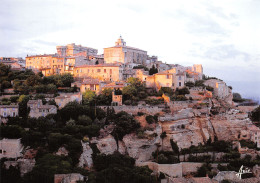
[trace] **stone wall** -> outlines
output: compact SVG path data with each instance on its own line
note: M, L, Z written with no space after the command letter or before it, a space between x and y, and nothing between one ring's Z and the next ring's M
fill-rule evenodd
M157 173L161 172L166 174L170 176L171 177L181 177L188 174L197 172L197 169L203 165L203 163L202 163L184 162L176 164L158 164L154 162L137 162L136 165L139 166L147 166L152 170Z
M186 108L188 109L183 109L179 111L173 115L167 115L159 117L159 121L175 121L177 120L190 118L194 116L193 111L191 108Z
M142 112L147 114L154 115L157 113L159 113L163 111L164 107L156 106L128 106L122 105L124 106L113 106L114 109L116 113L121 112L119 111L124 111L131 114L135 115L139 112ZM107 106L98 106L101 108L105 110L106 110Z

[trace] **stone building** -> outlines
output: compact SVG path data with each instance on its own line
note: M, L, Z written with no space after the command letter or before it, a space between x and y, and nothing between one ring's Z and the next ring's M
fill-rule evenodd
M174 68L169 70L160 72L155 74L151 76L147 76L145 79L146 83L146 86L149 88L155 88L156 90L160 90L161 87L169 87L173 89L185 87L185 79L186 73L184 72L177 72L176 74L176 69Z
M211 80L206 80L204 83L204 84L214 88L214 90L213 94L219 98L221 99L225 99L227 97L231 95L232 96L232 92L230 88L226 85L226 83L220 80L214 79L209 79ZM231 98L232 101L232 97Z
M101 87L101 90L108 89L119 90L117 89L122 90L126 85L126 83L122 82L112 82L107 84L106 84Z
M93 78L98 79L101 81L121 81L123 78L123 66L120 64L99 64L97 65L90 65L76 66L74 69L74 77L83 78Z
M203 69L202 64L194 64L192 67L192 71L195 72L197 72L201 78L199 79L202 79L203 71Z
M56 47L58 55L63 57L72 56L86 56L97 55L98 50L93 48L88 47L84 47L80 45L75 45L75 43L71 43L73 44L69 44L65 46L58 46Z
M121 35L115 44L115 46L107 48L104 48L104 59L105 63L114 63L119 62L124 64L128 63L132 63L145 64L147 59L147 51L142 50L140 49L127 46L126 47L126 42L121 38Z
M122 106L122 92L121 94L117 94L114 90L112 93L112 106Z
M6 158L17 158L22 156L23 147L21 143L20 139L7 139L3 138L5 139L0 140L0 159L5 157Z
M3 118L10 117L14 117L18 116L19 106L17 105L0 105L0 119Z
M100 81L97 79L84 79L82 83L81 84L80 88L80 92L83 93L87 91L88 90L94 91L97 94L99 94L101 90L101 85L102 85Z
M148 76L146 79L146 86L150 88L155 88L156 90L160 90L161 87L172 87L173 81L174 77L173 79L173 74L166 71L162 72L155 74L151 76Z
M27 105L30 109L29 117L34 118L45 117L50 114L56 114L57 112L57 107L54 105L44 105L42 104L42 100L29 100L27 104Z
M60 74L64 73L64 68L65 58L54 54L50 54L46 55L46 54L44 55L39 55L27 56L26 59L26 67L27 69L31 69L36 72L42 71L43 75L47 76L56 74Z
M58 108L63 108L64 106L70 102L77 101L75 102L81 103L82 101L82 95L79 91L79 93L64 93L62 94L61 92L60 96L55 97L55 100L56 104L60 107Z
M258 148L260 148L260 128L259 128L254 125L250 125L247 127L250 133L250 140L255 143L256 143Z

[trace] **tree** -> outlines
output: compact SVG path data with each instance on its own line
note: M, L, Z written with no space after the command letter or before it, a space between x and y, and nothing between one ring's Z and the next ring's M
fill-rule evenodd
M38 75L32 75L26 79L25 84L28 86L33 86L41 83L41 77Z
M78 102L74 101L75 102L70 102L66 105L60 110L60 114L62 121L67 121L71 119L77 120L80 115L84 115L86 112L85 108L83 107L85 106L80 105Z
M14 139L21 138L22 136L23 129L19 126L15 125L3 126L2 125L0 126L1 138L7 138Z
M1 171L0 182L3 183L19 183L23 182L21 180L20 172L19 168L15 167L11 165L8 169L4 166L3 160L1 160Z
M55 173L56 174L67 174L72 172L72 164L71 160L65 157L49 154L47 154L37 160L36 163L36 164L31 172L27 173L24 178L25 182L29 182L46 183L53 183Z
M178 155L178 159L180 162L180 155L179 148L176 142L174 141L172 140L174 139L170 139L171 146L174 153ZM185 159L185 156L184 157Z
M257 108L253 110L250 114L250 117L252 121L260 122L260 106L257 107Z
M59 77L61 77L61 81L62 81L64 87L70 87L72 82L74 82L74 80L73 76L69 73L64 73L66 74L63 74Z
M96 101L97 105L111 105L112 99L112 95L113 89L110 88L106 88L100 92L102 93L96 97Z
M160 137L162 140L162 150L163 148L163 141L165 137L166 139L167 135L165 131L161 133Z
M90 104L94 99L96 95L94 94L96 93L90 90L86 90L83 94L83 102L86 104Z
M154 67L156 66L153 65L151 69L149 71L149 75L152 75L158 73L158 69Z
M207 173L208 174L209 174L211 170L212 169L211 164L203 164L200 168L199 167L195 176L196 177L205 177Z
M129 100L133 101L134 100L138 100L139 98L143 98L142 99L147 97L147 95L145 91L145 85L140 79L131 77L127 81L128 84L129 82L129 85L123 88L122 92L124 100Z
M136 161L132 158L126 155L122 155L119 153L115 153L111 155L106 155L102 154L98 155L94 159L94 166L97 171L96 178L95 182L99 183L103 182L112 183L137 183L141 182L146 183L154 183L156 180L154 175L151 175L152 171L146 166L147 167L138 167L134 166L135 162Z
M233 100L242 100L242 98L240 94L238 93L233 93Z
M128 134L132 132L140 127L140 123L135 120L132 115L129 114L123 111L121 111L115 115L114 124L115 122L115 127L112 133L112 134L116 140L122 140L124 136L124 135Z
M76 123L77 125L81 125L85 126L93 124L92 123L92 119L89 117L85 115L82 115L78 117L78 121Z
M186 81L185 86L190 87L194 87L195 86L194 82L189 82L191 81L187 82Z
M25 95L21 95L18 100L19 106L19 116L25 118L27 118L29 111L28 106L27 108L27 104L29 100L29 96Z

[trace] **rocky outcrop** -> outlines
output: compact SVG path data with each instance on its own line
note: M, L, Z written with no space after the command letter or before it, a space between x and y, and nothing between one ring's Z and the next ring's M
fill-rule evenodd
M179 148L188 148L192 145L198 145L199 143L203 144L210 138L208 137L214 138L214 130L208 117L192 117L194 118L165 122L161 122L162 127L163 131L167 131L167 136L164 140L163 147L164 150L171 150L170 139L173 139L177 144Z
M82 174L76 173L73 173L69 174L55 174L54 177L54 183L75 183L79 181L87 181L88 179L87 177L80 175Z
M152 152L156 151L158 147L162 146L161 145L161 142L160 135L162 132L161 126L159 125L156 126L154 133L158 134L157 135L157 136L151 139L141 139L137 138L137 136L133 134L126 135L123 139L123 143L125 144L126 151L129 156L135 158L137 162L142 162L150 160L152 157Z
M89 168L91 168L93 166L93 162L92 157L93 152L88 142L84 143L85 142L80 142L82 143L83 151L81 155L79 161L79 165L77 166L81 167L85 167L85 166Z
M219 181L217 182L222 182L224 180L238 181L240 180L236 174L238 173L234 171L222 171L218 173L213 179Z
M13 167L17 166L19 167L21 176L22 176L27 173L31 171L32 171L33 167L34 167L36 162L35 159L19 159L16 161L5 161L5 168L8 169L9 169L10 166L15 166Z
M94 139L90 142L95 143L100 152L106 154L112 154L116 151L118 151L122 154L127 154L131 157L135 158L138 161L146 161L151 159L152 152L154 152L157 148L161 146L161 142L160 135L162 133L161 126L159 125L158 124L154 131L146 131L147 135L150 135L156 133L157 137L144 138L142 139L138 138L135 134L131 134L125 135L122 141L118 141L118 146L113 136L112 135L108 135L105 137Z
M108 154L112 154L116 151L118 150L121 154L125 154L125 149L124 145L120 140L118 143L118 147L116 141L113 136L109 134L109 135L103 138L101 138L97 139L96 143L97 147L101 153Z
M60 147L56 153L56 155L62 156L60 155L68 156L68 152L69 153L66 149L65 147Z

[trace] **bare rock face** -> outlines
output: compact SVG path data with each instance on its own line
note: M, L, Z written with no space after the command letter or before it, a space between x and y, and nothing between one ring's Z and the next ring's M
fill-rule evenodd
M161 142L160 138L161 130L161 126L159 125L152 131L146 131L147 135L151 135L155 133L157 134L157 137L154 137L142 139L138 138L135 134L131 134L125 135L122 141L118 141L118 146L113 136L109 134L109 135L106 136L101 138L94 139L93 138L91 142L96 143L98 149L99 149L100 153L108 154L112 154L116 151L120 152L122 154L127 154L131 157L136 159L138 161L146 161L150 159L151 159L152 152L154 152L157 148L159 144L159 147Z
M225 141L229 140L234 141L234 140L238 140L244 136L248 136L249 131L247 130L247 126L253 123L247 118L243 118L247 116L241 116L241 118L236 118L235 116L240 114L235 114L237 113L233 114L227 114L216 116L215 117L211 119L212 125L213 125L217 136L219 140L225 140Z
M118 148L117 145L116 141L113 136L109 134L109 135L103 138L99 139L98 139L97 143L97 147L101 153L108 154L112 154L116 151L118 150L121 154L125 154L125 150L124 145L123 143L119 141L118 144Z
M22 176L27 173L31 171L32 171L33 167L34 167L36 162L35 159L19 159L18 162L20 169L21 176Z
M158 147L157 144L160 144L160 137L157 136L156 138L151 140L147 139L138 139L135 135L131 134L130 135L126 135L123 139L124 144L125 144L128 155L133 158L137 160L136 161L140 162L147 161L151 159L152 152L156 151L157 147Z
M137 138L137 136L133 134L129 134L124 137L123 140L124 145L125 143L126 151L130 157L134 158L138 162L142 162L150 160L152 156L152 152L156 151L158 147L162 146L161 145L161 142L160 135L162 131L160 125L158 125L155 130L154 133L157 133L157 137L155 137L151 139L141 139Z
M83 151L80 157L79 161L79 165L77 166L82 167L88 166L86 167L91 168L93 166L93 162L92 157L93 152L87 141L87 143L81 142L82 143Z
M212 125L208 117L192 117L194 118L178 120L174 121L162 122L161 123L163 130L167 132L167 136L163 141L163 145L162 149L165 150L171 150L171 149L170 139L174 139L172 140L178 143L177 144L180 149L184 148L188 148L192 145L198 145L199 143L203 144L210 138L208 137L214 138L214 130Z
M239 181L240 179L238 178L236 174L237 174L237 172L231 171L222 171L218 173L213 179L218 181L221 182L224 180Z
M56 155L62 156L60 155L68 156L68 152L65 147L60 147L56 153Z
M16 161L7 161L4 163L7 170L8 169L9 169L10 166L17 166L19 167L21 176L22 176L27 173L31 171L32 171L33 167L34 167L36 162L35 159L19 159Z

